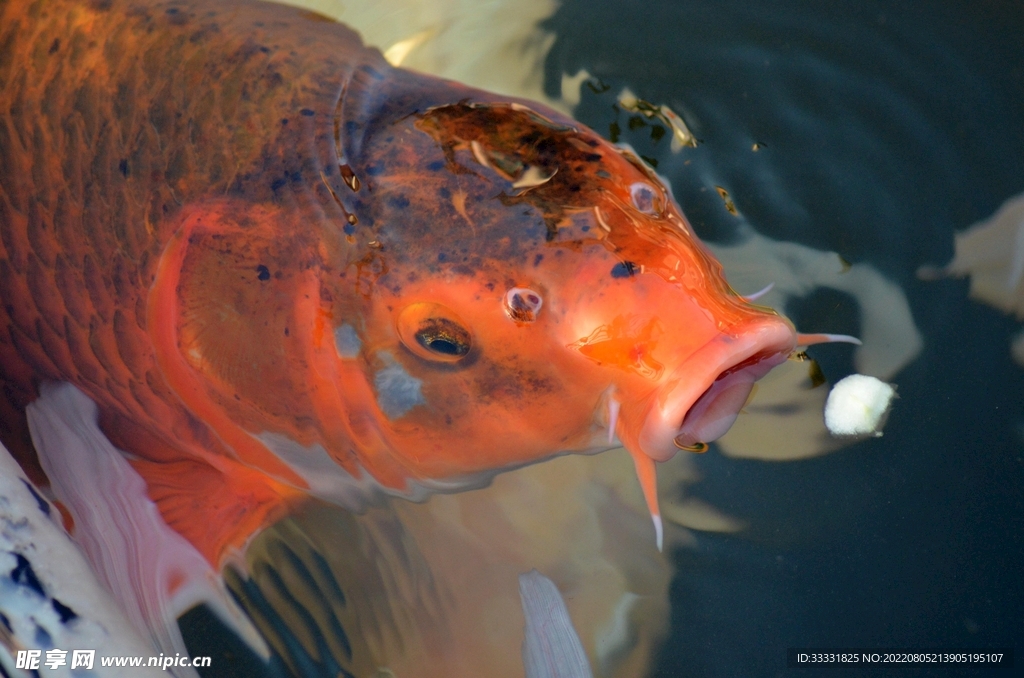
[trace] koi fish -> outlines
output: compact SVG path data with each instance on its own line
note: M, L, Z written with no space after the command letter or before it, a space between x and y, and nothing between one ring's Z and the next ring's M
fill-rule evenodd
M802 344L837 339L830 335L797 335L790 321L736 294L657 176L629 150L612 145L584 126L540 104L504 97L391 66L344 26L308 11L247 0L204 3L192 0L4 0L0 9L0 437L35 481L46 481L33 453L24 413L46 381L72 384L94 402L101 431L138 473L164 521L216 568L266 526L312 496L355 508L376 491L412 498L484 485L498 472L566 453L591 453L623 445L631 455L661 544L654 466L682 450L700 451L727 431L758 380Z

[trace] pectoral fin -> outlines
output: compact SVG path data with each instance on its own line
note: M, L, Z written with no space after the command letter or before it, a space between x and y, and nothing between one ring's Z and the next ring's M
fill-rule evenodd
M138 628L148 628L156 646L166 654L187 653L176 619L179 615L195 605L203 602L265 658L269 651L256 630L231 600L207 557L165 522L158 507L147 495L147 483L104 435L97 424L97 406L75 386L63 383L42 385L40 398L28 406L28 421L34 443L55 495L73 515L76 539L96 572ZM251 515L241 520L224 512L233 486L214 487L211 472L193 468L187 476L180 467L155 474L169 478L176 472L187 492L173 500L166 513L187 536L189 527L206 532L220 520L227 520L231 531L254 522ZM260 505L254 492L248 509ZM193 669L179 675L195 675Z

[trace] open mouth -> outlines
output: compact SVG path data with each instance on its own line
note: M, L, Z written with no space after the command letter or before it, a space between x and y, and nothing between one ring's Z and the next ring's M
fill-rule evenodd
M678 432L673 441L678 448L693 451L703 451L705 444L718 439L728 431L747 402L756 382L781 361L774 356L757 356L722 372L694 403L685 414Z
M797 343L795 335L789 324L772 319L737 336L722 335L701 349L677 370L677 378L649 412L638 441L642 452L656 461L665 461L681 449L702 451L704 444L718 439L727 432L748 400L756 381L787 359Z

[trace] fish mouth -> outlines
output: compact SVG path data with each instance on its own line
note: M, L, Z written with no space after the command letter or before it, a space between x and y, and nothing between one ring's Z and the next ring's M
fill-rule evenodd
M638 443L641 451L655 461L666 461L682 448L699 451L703 443L711 442L723 436L733 424L749 397L756 381L787 359L797 345L796 332L787 321L777 317L767 319L733 334L721 334L700 349L676 370L668 382L669 387L653 404L639 435Z

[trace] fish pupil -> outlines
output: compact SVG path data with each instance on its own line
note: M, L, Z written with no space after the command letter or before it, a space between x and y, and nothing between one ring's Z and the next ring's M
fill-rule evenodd
M453 342L442 338L438 338L436 339L431 339L427 341L427 348L436 352L448 355L459 355L463 353L460 346Z
M449 356L462 356L468 353L470 349L470 344L468 332L452 321L442 318L431 318L425 322L419 331L415 335L416 341L424 348L437 354Z

